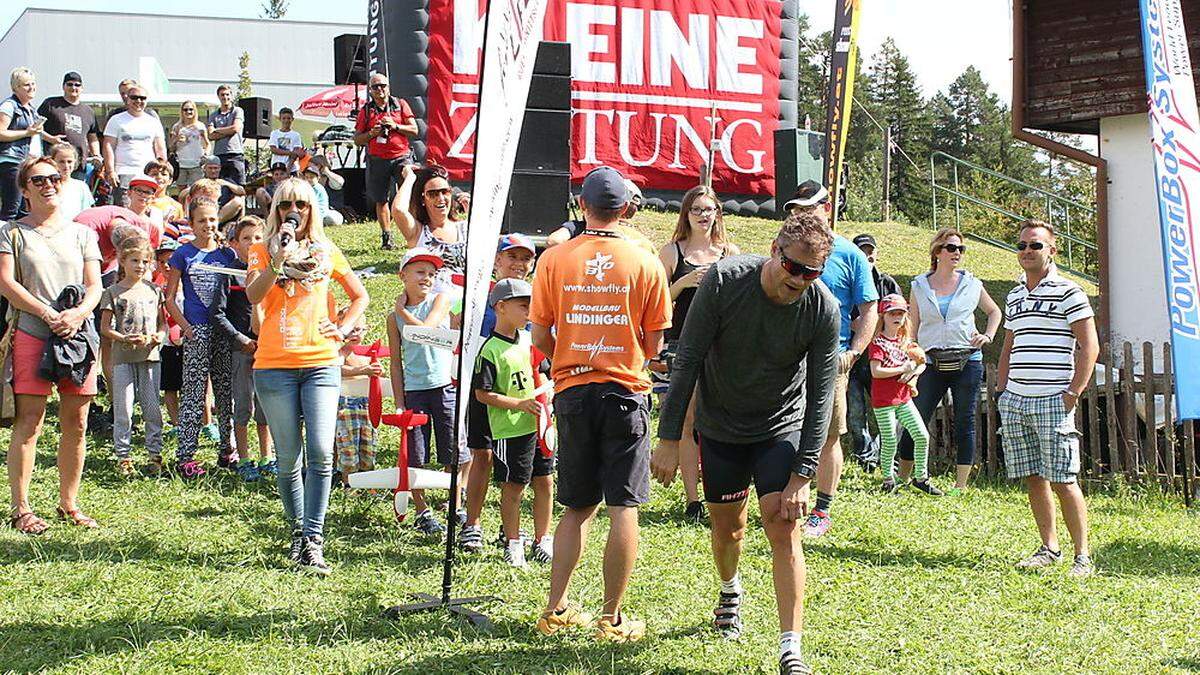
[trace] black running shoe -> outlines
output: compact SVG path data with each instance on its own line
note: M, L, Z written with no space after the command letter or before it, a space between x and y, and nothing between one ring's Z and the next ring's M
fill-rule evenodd
M303 537L303 549L298 563L301 569L323 576L331 574L331 569L324 559L323 554L323 539L320 535Z
M741 636L742 626L740 615L740 608L743 598L743 593L727 593L721 590L716 608L714 610L713 626L725 639L736 640Z
M383 230L381 233L381 250L395 250L395 245L393 239L393 233L389 230Z
M812 675L813 671L801 658L799 654L795 652L787 652L780 657L779 662L779 675Z
M932 484L928 477L920 480L914 480L910 483L914 488L932 496L944 496L944 492Z

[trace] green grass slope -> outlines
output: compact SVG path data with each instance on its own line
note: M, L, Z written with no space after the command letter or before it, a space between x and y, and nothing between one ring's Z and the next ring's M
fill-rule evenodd
M628 612L648 621L649 636L633 646L598 644L585 633L545 639L531 631L548 589L548 568L511 571L494 548L456 567L457 594L495 594L500 601L479 607L495 620L495 632L483 635L440 612L387 621L380 612L409 592L439 589L441 546L393 523L388 503L335 491L329 511L327 553L335 574L324 580L299 575L284 566L285 533L274 485L247 485L222 472L190 485L171 479L122 481L113 470L110 442L93 442L82 489L81 505L104 525L99 531L80 531L57 521L43 537L31 538L0 528L0 671L98 673L220 672L225 673L728 673L773 672L778 641L768 551L754 508L741 571L748 591L745 634L739 642L722 642L708 627L717 588L706 529L681 523L681 488L655 488L643 515L642 549L628 597ZM1005 485L987 483L959 498L932 500L910 491L886 498L874 492L876 479L850 469L835 507L835 526L826 539L806 547L809 577L804 650L810 663L823 673L1179 673L1200 671L1195 617L1200 616L1200 528L1176 501L1127 491L1091 495L1093 548L1101 574L1083 581L1068 579L1063 565L1044 574L1019 574L1010 565L1035 547L1036 536L1022 492ZM396 254L379 253L371 225L355 225L332 230L358 269L372 265L387 275L370 279L372 328L377 333L394 294ZM600 514L572 592L592 612L601 602L600 553L607 526ZM886 248L885 264L903 275L920 271L920 257L902 252L904 242L924 246L926 231L884 225L874 231ZM33 480L33 504L48 517L55 503L54 416L50 415ZM735 238L749 250L763 251L771 235L769 223L731 219ZM970 267L996 285L1013 276L1010 254L991 262L973 249ZM380 445L380 463L394 461L397 436L387 430ZM494 490L483 523L489 539L499 527ZM651 214L639 222L660 233L670 218ZM211 446L200 457L212 464Z

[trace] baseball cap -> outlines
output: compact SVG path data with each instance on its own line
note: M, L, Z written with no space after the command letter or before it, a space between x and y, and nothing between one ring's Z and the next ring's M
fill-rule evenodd
M508 278L499 281L495 284L489 293L488 300L489 305L494 306L499 302L516 298L526 298L532 296L532 286L527 282L520 279Z
M792 199L785 203L785 208L789 209L794 206L805 207L810 207L823 203L829 199L829 194L826 188L815 180L808 180L797 187Z
M497 249L497 253L516 248L522 248L527 250L536 256L536 247L532 239L527 235L519 233L511 233L500 236Z
M436 269L441 269L444 264L443 260L440 256L425 248L421 247L416 247L407 251L401 262L400 268L401 270L409 264L415 262L422 261L432 263Z
M643 202L643 195L639 187L630 179L627 178L623 180L629 196L628 201L633 203L636 206L640 206Z
M626 186L623 176L617 170L607 166L602 166L590 172L585 178L583 183L580 197L590 207L602 209L617 209L625 207L630 199L629 191Z
M896 294L887 294L880 301L880 305L879 312L885 314L891 311L908 311L908 303L902 295Z
M129 183L129 187L139 186L147 187L156 191L159 186L157 180L144 173L134 176Z
M70 82L77 82L82 84L82 79L79 73L75 71L69 71L64 75L63 80L63 84Z
M875 239L871 234L863 233L854 237L852 241L854 245L858 247L869 246L873 248L877 248L877 244Z
M287 164L282 162L276 162L271 165L270 169L272 172L277 169L285 171L289 171L289 168Z
M217 156L211 155L206 157L204 161L204 165L212 165L221 166L221 159Z
M172 251L176 250L180 247L180 243L175 239L168 236L163 236L156 250L160 252L163 251Z

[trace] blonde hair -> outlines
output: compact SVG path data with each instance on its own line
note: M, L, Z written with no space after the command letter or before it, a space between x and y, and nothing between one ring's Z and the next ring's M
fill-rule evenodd
M35 75L29 67L21 66L13 69L10 73L10 87L14 92L20 84L22 79L28 79L32 81L36 81Z
M962 233L958 229L951 227L946 227L937 231L931 241L930 246L930 271L935 271L937 268L937 257L944 243L952 237L958 237L961 243L964 239Z
M280 201L304 201L308 203L307 216L307 223L302 224L300 229L307 233L305 237L311 241L326 242L327 238L324 233L322 219L318 212L315 194L308 182L292 177L279 183L270 206L264 238L269 240L278 232L281 221L278 211L278 205Z
M726 240L726 234L723 222L723 209L717 193L710 187L703 185L699 185L689 190L684 196L681 202L680 213L675 230L671 237L672 242L686 241L690 235L689 211L696 200L702 197L707 197L712 200L716 208L715 219L711 229L710 236L714 244L724 244Z

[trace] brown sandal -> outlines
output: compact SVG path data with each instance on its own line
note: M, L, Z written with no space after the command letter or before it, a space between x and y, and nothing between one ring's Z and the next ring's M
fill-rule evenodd
M49 524L31 511L27 511L23 513L10 515L10 526L24 534L35 535L39 535L45 532L49 528Z
M57 511L58 515L61 519L70 521L73 525L93 529L99 528L99 524L92 518L81 512L78 508L68 511L61 507L57 507Z

